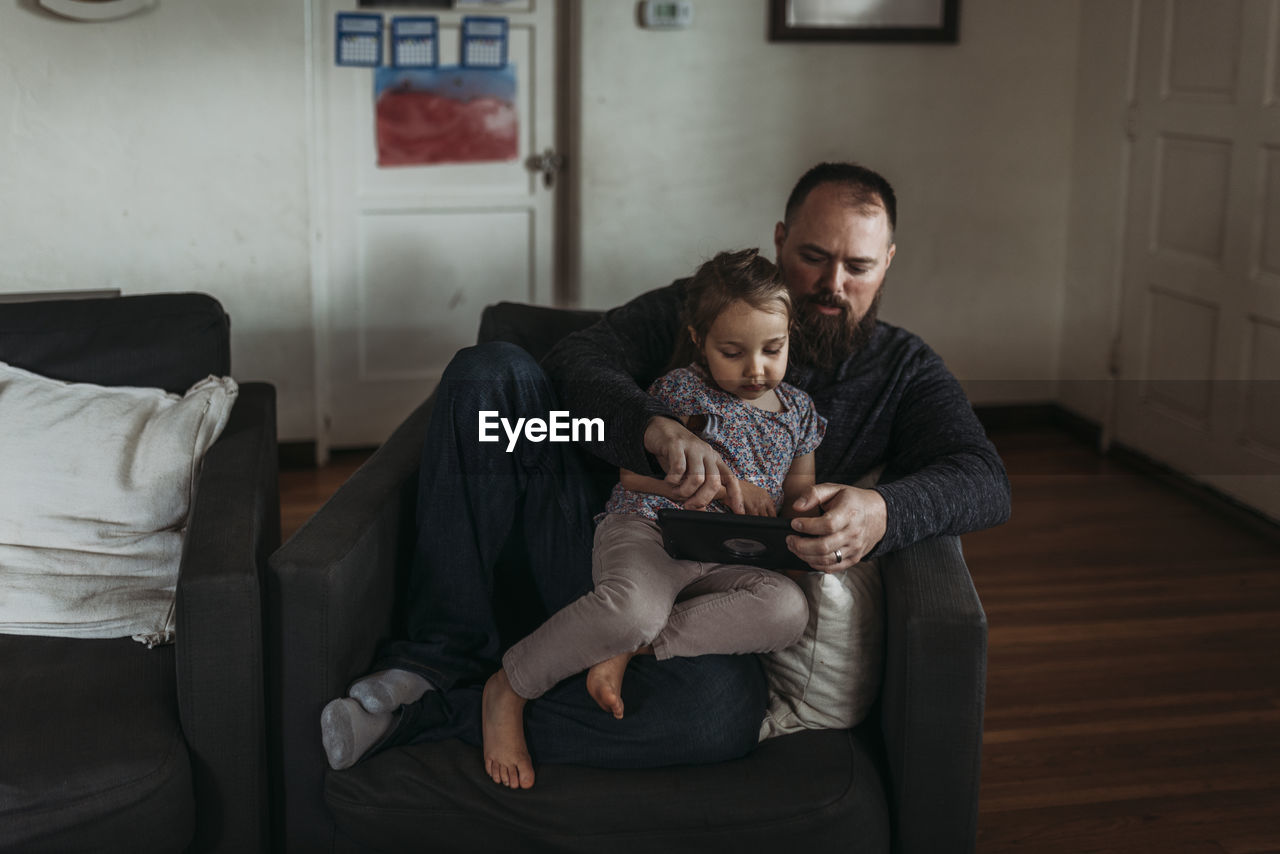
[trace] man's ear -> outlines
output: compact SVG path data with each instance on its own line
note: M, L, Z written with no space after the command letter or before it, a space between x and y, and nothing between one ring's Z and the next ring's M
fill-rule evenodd
M787 234L787 228L784 222L778 221L775 226L774 238L775 250L775 262L779 260L782 245L785 241Z
M896 253L896 242L889 245L887 252L886 265L886 270L889 268Z

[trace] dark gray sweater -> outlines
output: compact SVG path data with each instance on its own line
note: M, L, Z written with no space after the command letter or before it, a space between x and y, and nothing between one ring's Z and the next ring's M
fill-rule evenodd
M829 425L815 456L818 481L852 483L881 464L885 465L876 489L887 504L887 532L870 556L884 554L938 534L960 534L1003 523L1010 514L1010 492L1004 467L959 384L940 359L918 336L880 321L867 345L830 376L792 361L785 379L808 393ZM561 340L543 361L561 402L574 417L603 418L606 440L586 448L614 465L661 478L654 459L643 450L643 430L652 415L675 416L644 391L667 369L681 324L680 315L687 279L653 291L607 313L601 321Z

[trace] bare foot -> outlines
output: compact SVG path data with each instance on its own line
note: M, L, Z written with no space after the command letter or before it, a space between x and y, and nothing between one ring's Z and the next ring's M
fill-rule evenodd
M601 708L610 713L617 719L623 719L624 705L621 696L621 688L624 674L630 660L636 652L625 652L592 666L587 672L587 690Z
M530 789L534 782L534 773L523 730L523 710L526 700L515 692L509 682L505 671L500 669L485 684L482 697L482 723L483 753L486 771L494 781L512 788Z

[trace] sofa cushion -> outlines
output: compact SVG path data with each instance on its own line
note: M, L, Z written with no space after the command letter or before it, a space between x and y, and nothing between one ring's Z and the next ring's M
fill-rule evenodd
M0 684L5 685L5 699L0 705L0 842L0 851L180 851L189 844L195 823L190 761L178 720L173 646L150 651L127 639L97 640L0 635Z
M156 387L179 394L207 375L230 375L229 318L213 297L197 293L160 293L103 299L58 300L0 305L0 361L56 379L112 386L125 385Z
M418 850L428 839L432 851L468 850L521 851L535 838L539 849L588 854L635 852L700 852L741 846L744 830L752 836L752 850L888 851L887 807L878 772L862 731L806 731L766 741L745 759L715 764L624 771L563 765L540 765L533 789L514 791L496 784L483 772L480 749L455 741L421 744L387 750L345 771L327 773L325 797L340 831L360 850Z
M769 683L769 705L759 733L761 740L805 729L850 728L862 722L878 695L884 663L884 608L882 580L876 561L862 561L839 573L808 573L796 579L809 605L809 620L801 640L788 648L760 656ZM862 476L853 486L869 489L878 482L883 465Z
M173 638L174 598L184 530L194 482L203 454L224 428L238 392L233 379L208 377L181 397L154 389L60 382L0 362L0 470L5 473L0 492L0 633L106 638L127 636L153 643Z
M809 619L802 639L790 647L760 656L769 684L769 704L759 735L763 739L807 729L840 729L855 726L865 718L879 691L884 655L883 592L877 563L872 560L860 562L839 573L807 573L796 579L809 604Z

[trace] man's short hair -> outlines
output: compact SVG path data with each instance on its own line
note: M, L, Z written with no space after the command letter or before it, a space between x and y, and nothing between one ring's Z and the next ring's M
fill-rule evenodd
M887 214L891 236L896 228L896 196L891 185L884 177L872 170L856 163L821 163L807 171L798 181L787 200L783 222L789 225L796 211L814 188L826 184L836 184L848 192L848 204L854 208L881 207Z

